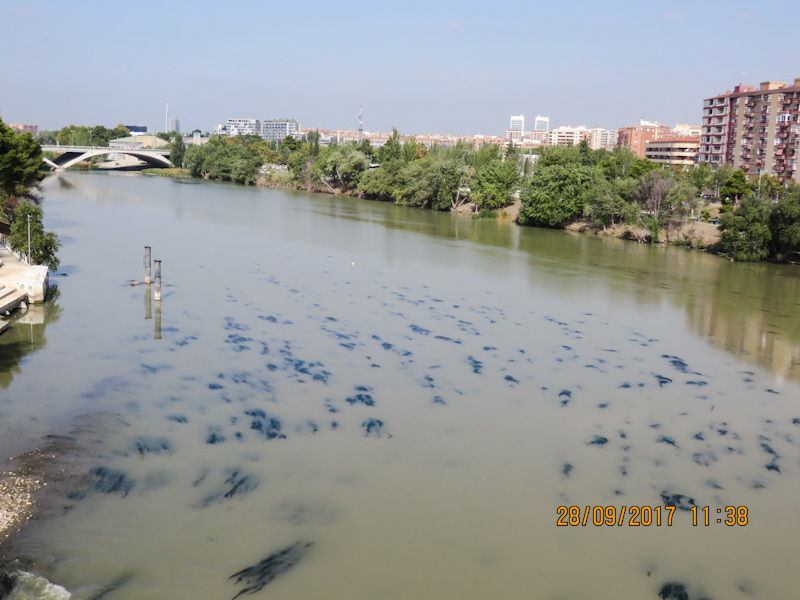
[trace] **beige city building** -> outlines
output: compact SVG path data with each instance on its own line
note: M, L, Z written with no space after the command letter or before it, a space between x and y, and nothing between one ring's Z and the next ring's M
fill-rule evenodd
M696 162L700 144L700 137L676 137L672 138L664 138L646 143L645 157L655 163L668 165L693 166Z
M691 125L684 123L678 123L670 132L671 137L701 137L701 125Z
M549 131L548 141L548 145L572 146L580 144L581 141L586 140L588 141L590 137L590 130L585 126L561 126Z
M601 128L590 128L589 131L590 134L588 143L591 149L596 150L602 149L610 151L617 146L618 136L618 131Z

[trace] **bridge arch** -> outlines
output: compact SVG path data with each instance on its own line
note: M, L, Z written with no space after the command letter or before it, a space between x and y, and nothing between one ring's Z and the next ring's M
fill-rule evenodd
M123 154L135 157L154 167L161 168L173 167L169 159L170 150L159 149L91 147L57 146L42 146L42 150L61 153L53 159L44 159L45 163L53 169L58 170L66 169L79 162L95 156L114 154Z

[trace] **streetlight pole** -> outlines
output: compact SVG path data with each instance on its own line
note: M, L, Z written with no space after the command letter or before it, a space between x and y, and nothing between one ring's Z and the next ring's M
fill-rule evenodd
M28 264L30 265L32 261L31 260L31 215L29 214L27 215L28 231Z

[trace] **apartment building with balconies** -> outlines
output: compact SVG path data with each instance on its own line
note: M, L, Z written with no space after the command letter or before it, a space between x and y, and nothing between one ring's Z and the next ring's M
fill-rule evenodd
M266 141L280 142L288 136L296 137L302 137L300 124L297 119L291 118L275 118L271 119L266 119L262 121L261 135Z
M233 118L228 119L225 126L218 126L218 133L222 135L227 135L231 137L236 137L242 135L261 135L261 125L259 119L241 118Z
M762 82L758 88L748 85L738 85L731 91L704 100L699 160L715 165L726 163L745 172L750 180L762 174L769 174L778 178L785 184L791 181L800 182L800 174L797 167L800 144L800 78L796 78L792 84L772 81Z
M663 138L648 142L646 146L645 157L655 163L671 166L675 165L685 167L693 166L696 162L700 144L700 137L685 137Z
M570 125L568 126L560 126L549 131L548 140L548 145L571 146L580 144L584 140L589 141L591 133L589 129L585 126L579 126L575 127Z
M589 147L594 150L604 149L610 151L617 145L618 137L618 130L610 130L603 128L590 128L589 131L590 135L589 140Z
M669 136L670 132L669 127L656 122L651 122L640 118L638 125L627 127L623 127L618 130L618 147L627 147L632 151L640 158L645 158L647 144L660 138Z

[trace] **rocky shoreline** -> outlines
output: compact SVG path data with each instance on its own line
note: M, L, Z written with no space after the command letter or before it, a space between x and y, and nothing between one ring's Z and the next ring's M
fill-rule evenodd
M30 523L39 518L53 514L62 504L59 500L67 487L80 477L87 457L82 450L84 444L79 441L87 426L80 426L67 435L52 434L47 436L38 447L8 458L0 473L0 571L14 561L18 561L19 557L14 555L14 543Z

